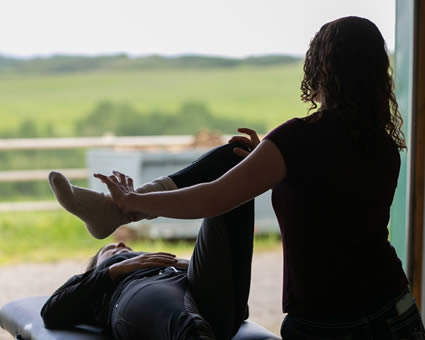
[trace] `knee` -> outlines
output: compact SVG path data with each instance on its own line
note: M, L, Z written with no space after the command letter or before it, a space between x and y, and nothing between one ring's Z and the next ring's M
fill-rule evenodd
M233 166L240 162L243 158L235 153L234 150L236 148L240 148L249 152L250 151L249 146L243 143L239 142L232 142L223 145L219 147L221 155L221 158L224 162L226 159L230 166Z
M240 142L232 142L227 144L226 144L229 148L229 149L233 154L233 149L237 147L243 149L247 151L251 151L251 150L247 144Z

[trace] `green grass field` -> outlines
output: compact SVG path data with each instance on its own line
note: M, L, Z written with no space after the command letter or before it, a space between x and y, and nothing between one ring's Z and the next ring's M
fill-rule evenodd
M142 112L147 112L155 109L176 112L182 103L189 101L203 102L215 115L239 117L250 120L263 120L269 129L294 116L305 115L307 106L300 101L300 84L302 76L302 63L294 63L266 67L252 67L246 66L235 68L184 70L174 69L164 70L120 71L60 74L41 74L9 73L3 76L0 82L0 113L3 118L1 130L15 129L23 119L34 119L41 127L52 124L58 135L69 136L74 134L73 123L88 113L99 101L106 100L129 103Z
M115 240L111 237L104 240L97 240L90 236L82 222L65 211L53 211L49 212L7 213L0 214L0 266L13 264L21 262L49 262L67 259L88 259L95 254L100 247ZM179 256L190 256L194 245L194 241L139 240L128 242L134 250L157 251L165 251L173 253ZM280 240L277 234L256 237L255 246L256 251L277 250L280 246Z
M15 131L24 119L34 119L42 130L51 125L58 136L73 136L75 122L85 116L100 102L106 100L113 102L127 103L141 112L150 112L154 110L176 112L184 102L199 102L205 104L212 113L217 116L239 118L250 121L263 121L269 129L295 116L305 116L307 106L300 101L300 84L302 76L302 63L293 63L262 67L246 66L231 68L145 70L131 71L101 71L86 73L56 73L39 75L32 73L9 73L2 75L0 82L0 112L2 119L1 131ZM29 213L0 213L0 266L25 261L55 261L67 258L87 258L109 240L99 241L90 237L81 222L64 211ZM62 159L59 152L46 154L39 152L29 154L14 152L1 155L2 170L18 169L83 166L83 158L80 154ZM39 199L45 199L52 195L46 184L34 184L35 188L30 188L25 184L6 184L0 186L1 201ZM132 244L137 249L145 249L151 251L162 250L189 254L194 243L188 242L140 241ZM280 246L276 235L257 239L256 250L267 249Z

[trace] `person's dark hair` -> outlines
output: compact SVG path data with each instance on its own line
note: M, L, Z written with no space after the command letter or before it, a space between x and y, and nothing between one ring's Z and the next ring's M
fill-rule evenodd
M99 254L104 247L103 245L91 259L90 259L88 264L86 268L86 272L87 272L95 268L96 266L97 261L98 257Z
M403 132L401 130L402 120L394 93L392 73L384 39L376 25L367 19L356 17L345 17L323 25L311 42L305 58L304 69L304 77L301 84L302 100L311 103L309 111L317 108L316 101L322 103L321 111L328 111L336 113L342 117L356 134L367 136L375 135L377 131L385 131L394 142L400 151L406 148Z

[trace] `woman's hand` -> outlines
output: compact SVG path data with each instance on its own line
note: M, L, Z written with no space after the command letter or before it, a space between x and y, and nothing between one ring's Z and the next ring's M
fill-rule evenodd
M234 148L234 153L241 157L245 158L249 153L255 149L260 142L260 140L255 130L254 130L247 128L239 128L237 131L241 133L246 134L250 137L249 138L244 136L234 136L228 141L229 143L234 142L240 142L247 145L249 149L249 151L246 150L241 148L237 147Z
M141 269L160 267L176 265L177 261L176 256L173 254L162 252L158 252L156 253L152 253L142 254L137 256L114 264L109 267L109 274L112 280L114 280L123 275Z
M102 174L94 174L94 177L100 179L103 183L107 185L108 189L110 192L112 200L125 212L128 214L129 210L126 205L126 201L129 195L135 192L134 189L133 179L132 178L117 171L113 171L113 175L109 176L106 176Z

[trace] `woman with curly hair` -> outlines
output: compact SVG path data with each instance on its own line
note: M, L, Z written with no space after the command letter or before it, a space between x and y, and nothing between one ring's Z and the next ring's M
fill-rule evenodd
M260 142L255 132L249 129L239 130L250 137L233 137L231 141L240 141L250 146L249 152L236 147L234 152L246 158L216 180L176 190L141 194L130 189L128 177L119 173L109 176L98 174L94 175L108 186L113 202L124 212L179 218L194 218L220 215L272 188L272 202L281 230L284 254L283 313L288 313L282 325L281 333L284 340L304 339L425 339L424 328L400 261L388 238L390 211L400 169L400 151L406 148L401 127L402 121L394 94L389 61L384 39L376 26L369 20L357 17L344 17L324 25L312 40L306 55L301 97L315 112L304 118L295 118L277 127Z

